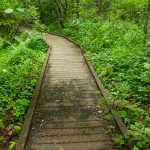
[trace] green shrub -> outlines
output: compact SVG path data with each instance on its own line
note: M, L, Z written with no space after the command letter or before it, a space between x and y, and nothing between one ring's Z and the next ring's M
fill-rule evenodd
M0 11L0 35L3 36L7 36L11 37L17 33L21 28L32 24L38 19L38 16L37 9L31 5L30 4L28 0L24 0L24 2L20 2L19 0L1 0Z
M12 139L19 133L24 119L24 116L30 103L30 100L33 94L33 92L37 82L42 64L44 60L45 54L48 48L41 38L41 36L36 33L32 32L28 33L24 33L18 36L16 36L14 42L12 43L3 39L5 42L10 44L6 46L2 46L1 52L0 55L0 119L1 117L0 124L0 130L2 131L6 131L4 130L8 129L13 132L12 133L11 135ZM11 141L13 142L10 142L10 149L14 147L16 142ZM3 140L0 142L3 143ZM9 142L9 138L8 141L6 142Z

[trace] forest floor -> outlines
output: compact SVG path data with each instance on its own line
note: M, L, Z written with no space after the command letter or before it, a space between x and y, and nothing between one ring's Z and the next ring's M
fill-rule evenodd
M40 93L37 102L37 106L35 110L34 116L31 122L31 128L29 131L29 137L27 141L26 149L34 149L38 150L43 149L77 150L86 149L86 150L97 149L115 149L111 137L106 129L106 122L103 117L104 108L102 104L99 104L99 100L103 98L88 67L86 63L82 54L81 49L71 42L61 37L49 34L46 38L47 44L52 47L49 60L45 70L44 78L41 87Z

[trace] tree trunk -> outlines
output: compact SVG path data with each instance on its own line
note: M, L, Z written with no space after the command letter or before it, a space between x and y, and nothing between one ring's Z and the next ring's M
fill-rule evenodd
M97 13L99 16L102 12L102 0L95 0L95 3L98 10L97 9Z
M61 27L64 28L64 20L63 9L59 0L54 0L55 4L56 3L58 10L58 16L59 18L58 17Z
M65 0L65 6L64 11L65 17L67 15L68 7L68 2L69 1Z
M80 4L80 0L76 0L76 13L78 20L80 16L79 10Z
M144 46L146 44L148 31L149 27L148 29L149 19L150 14L149 16L150 12L150 0L148 2L148 4L147 8L144 18L145 22L144 20Z

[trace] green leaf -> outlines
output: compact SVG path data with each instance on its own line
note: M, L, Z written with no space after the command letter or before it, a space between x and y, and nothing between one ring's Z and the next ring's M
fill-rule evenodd
M16 10L20 12L24 12L24 9L20 8L16 8Z
M150 68L150 64L146 62L145 61L144 66L147 70L148 69Z
M16 141L11 141L9 144L9 150L13 150L14 149L16 145Z
M139 149L136 145L135 147L134 145L133 150L139 150Z
M135 144L140 148L144 148L144 146L146 142L144 141L140 141Z
M150 135L150 128L145 128L145 133L149 135Z
M9 8L4 11L6 14L10 14L14 12L14 10L15 9Z

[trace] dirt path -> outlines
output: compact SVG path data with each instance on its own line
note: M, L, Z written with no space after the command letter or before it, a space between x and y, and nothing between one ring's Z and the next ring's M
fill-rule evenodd
M40 94L37 105L32 122L32 129L30 130L29 137L26 147L26 149L33 150L107 150L112 150L113 148L112 144L104 128L103 120L96 111L98 111L96 107L100 94L98 94L98 89L94 80L86 64L83 56L80 49L75 45L69 41L61 37L53 35L48 35L46 38L48 45L52 46L51 55L49 60Z

